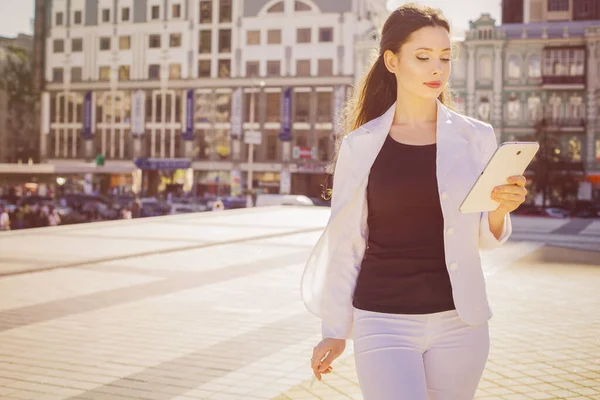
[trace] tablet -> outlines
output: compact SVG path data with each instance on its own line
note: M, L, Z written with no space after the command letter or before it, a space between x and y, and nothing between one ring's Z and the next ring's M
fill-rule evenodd
M505 142L498 147L488 162L486 166L470 190L460 206L459 211L463 213L470 213L487 211L491 211L497 209L500 203L491 199L491 193L494 187L507 184L507 178L516 175L522 175L527 167L533 159L539 148L539 143L535 142Z

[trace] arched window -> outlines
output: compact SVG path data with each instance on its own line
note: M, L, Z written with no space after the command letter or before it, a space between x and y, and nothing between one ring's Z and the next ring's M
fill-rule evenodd
M511 78L519 78L521 75L521 62L520 58L516 55L511 55L508 59L508 76Z
M282 1L271 6L267 11L267 13L283 13L284 11L284 2Z
M312 10L310 6L307 4L301 1L295 1L294 10L297 11L310 11Z
M491 57L487 56L482 56L479 60L479 68L478 75L480 79L485 79L487 80L492 79L492 62Z
M532 78L536 78L541 76L541 59L539 55L533 55L529 57L528 66L528 76Z

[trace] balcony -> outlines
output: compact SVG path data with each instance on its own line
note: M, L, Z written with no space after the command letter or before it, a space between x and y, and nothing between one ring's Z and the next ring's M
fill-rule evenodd
M542 84L545 85L585 85L585 79L586 79L585 75L561 75L559 76L553 75L549 76L542 76Z
M546 128L550 130L561 130L565 128L579 128L583 129L586 125L586 122L584 118L560 118L556 119L548 118L544 118L542 123Z

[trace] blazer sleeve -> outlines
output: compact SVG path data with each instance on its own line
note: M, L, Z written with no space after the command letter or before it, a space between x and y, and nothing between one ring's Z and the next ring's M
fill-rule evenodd
M328 242L332 244L337 243L347 244L330 249L328 260L329 264L324 289L329 292L323 295L327 299L322 317L322 338L351 339L353 322L352 293L348 292L354 288L356 278L354 269L352 252L345 250L350 248L350 243L343 238L338 236L342 233L337 231L329 233L335 236ZM346 137L342 142L335 167L332 190L332 195L330 221L339 214L350 199L352 188L352 163L351 150Z
M507 241L512 232L512 226L510 213L507 213L504 219L504 227L501 236L497 239L491 231L489 226L488 213L487 211L481 213L480 219L479 236L479 248L486 250L494 249L499 247ZM497 145L496 137L492 126L486 123L485 137L484 137L482 165L485 166L495 151L498 146Z

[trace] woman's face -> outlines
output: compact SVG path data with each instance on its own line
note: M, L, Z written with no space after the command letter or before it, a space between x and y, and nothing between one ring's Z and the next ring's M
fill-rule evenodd
M400 90L410 93L421 98L434 99L438 98L448 82L451 68L451 41L448 33L443 27L424 27L412 33L408 41L403 44L399 53L395 54L388 49L384 54L387 70L395 74Z

